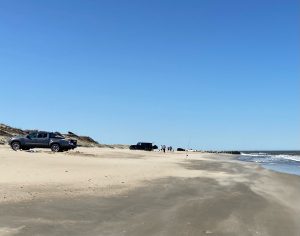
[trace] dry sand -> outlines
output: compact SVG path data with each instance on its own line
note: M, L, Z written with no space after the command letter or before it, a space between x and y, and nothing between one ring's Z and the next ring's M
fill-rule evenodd
M272 172L256 165L236 161L229 155L222 155L190 153L188 158L182 153L161 153L99 148L80 148L68 153L52 153L43 149L34 152L15 152L2 145L0 149L0 236L10 235L141 235L242 235L300 236L300 177Z

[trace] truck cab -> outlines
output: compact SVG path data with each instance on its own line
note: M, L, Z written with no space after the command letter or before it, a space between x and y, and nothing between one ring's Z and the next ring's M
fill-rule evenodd
M44 148L49 146L49 133L45 132L33 132L29 134L28 134L25 141L28 148L33 147L40 148Z

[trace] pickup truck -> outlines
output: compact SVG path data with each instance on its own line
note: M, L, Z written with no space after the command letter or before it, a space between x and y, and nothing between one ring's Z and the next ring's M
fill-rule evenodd
M151 150L156 149L158 148L155 144L154 147L152 143L140 142L139 142L135 145L132 145L128 148L131 150L138 150L153 151Z
M36 131L38 132L32 132L27 135L23 136L19 136L13 137L9 140L9 144L13 150L17 151L18 150L28 150L32 148L49 148L54 152L67 151L71 149L75 149L77 146L77 140L69 139L65 139L62 135L58 133L41 131Z

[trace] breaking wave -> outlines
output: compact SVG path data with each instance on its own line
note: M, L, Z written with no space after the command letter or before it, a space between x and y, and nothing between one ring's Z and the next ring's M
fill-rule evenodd
M237 159L244 161L254 162L261 163L286 163L299 162L300 165L300 155L279 154L275 154L262 152L252 153L244 153L242 152L240 157Z

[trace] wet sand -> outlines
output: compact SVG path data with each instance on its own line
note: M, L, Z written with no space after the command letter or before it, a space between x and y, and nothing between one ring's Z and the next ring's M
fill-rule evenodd
M132 152L128 150L92 149L83 149L67 154L53 154L43 151L32 153L11 151L6 147L0 146L0 184L1 188L0 215L0 235L138 235L245 235L300 236L300 177L272 172L250 163L243 163L233 160L231 155L191 154L188 159L181 153L170 154L139 152Z

